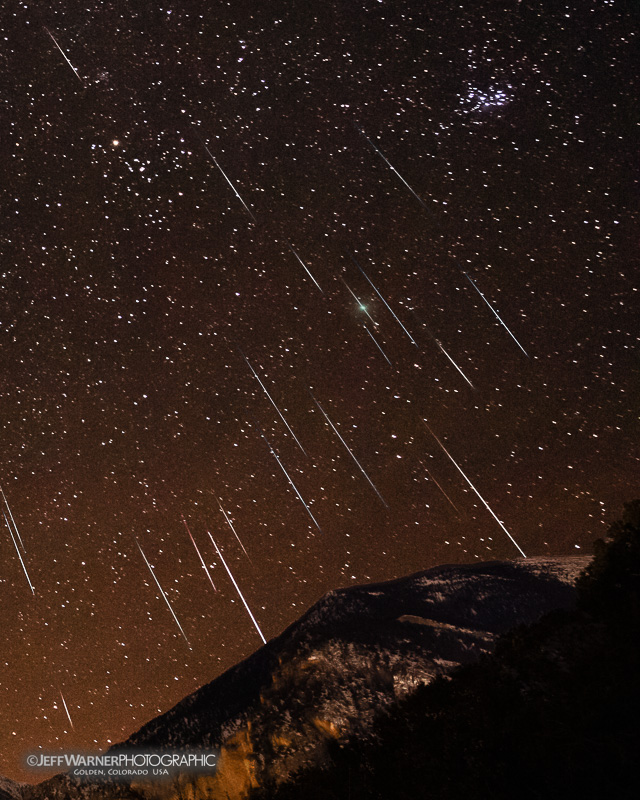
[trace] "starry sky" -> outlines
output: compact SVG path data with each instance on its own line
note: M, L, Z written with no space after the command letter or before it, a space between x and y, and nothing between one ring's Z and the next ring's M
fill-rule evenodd
M634 327L634 106L639 86L633 53L639 21L631 3L602 0L560 2L414 1L133 2L4 2L0 105L2 236L0 339L3 507L8 521L0 538L3 650L0 666L0 774L35 781L20 762L28 749L106 748L261 646L261 640L222 562L223 557L265 638L272 638L330 588L392 578L442 563L586 552L636 492L633 385L637 378Z

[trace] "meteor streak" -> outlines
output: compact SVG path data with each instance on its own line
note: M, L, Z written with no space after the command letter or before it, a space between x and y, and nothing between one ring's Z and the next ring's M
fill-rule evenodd
M45 30L48 34L56 46L63 56L65 60L72 70L80 82L84 85L84 81L83 80L78 73L76 69L72 64L48 28L44 27Z
M501 521L498 518L488 504L481 495L439 439L432 430L423 418L423 422L431 434L439 445L484 505L495 520L524 558L527 558L525 553L520 547Z
M466 272L462 270L463 273L498 320L525 355L529 358L528 354L521 344L502 319L498 313L489 302L485 296L480 290L476 284Z
M173 609L152 568L136 537L136 543L145 562L162 596L174 619L190 650L192 649L189 641Z
M323 295L325 294L317 281L306 265L302 260L296 251L287 240L285 240L287 246L292 253L305 270L314 283Z
M61 691L60 690L60 694L64 707L65 711L70 723L72 729L74 729L74 725L69 712L65 699Z
M305 508L309 516L318 530L322 533L322 529L312 513L308 505L303 498L281 461L279 457L260 428L256 423L261 436L265 441L268 447L296 494L298 498Z
M429 476L430 479L434 482L441 492L445 497L458 514L460 514L460 512L456 505L453 502L441 485L433 475L428 469L427 467L423 465L425 470Z
M211 584L214 591L217 591L208 569L203 559L195 541L184 517L181 514L183 522L198 556L202 566Z
M391 367L393 365L382 348L371 332L367 327L366 324L363 324L363 327L375 344L379 350Z
M226 174L204 141L197 135L207 153L215 165L221 173L247 212L251 217L255 224L257 224L257 219L251 210L247 205L237 190L235 186Z
M3 509L3 514L5 522L9 531L15 548L17 553L24 572L30 587L33 595L35 595L35 590L33 585L31 581L14 535L10 525L5 511Z
M239 346L237 347L252 373L262 388L267 397L276 410L285 425L291 434L293 438L305 456L307 456L306 452L295 434L273 399L267 390L264 384L260 378L244 353Z
M229 517L220 500L217 496L216 498L221 511L224 516L227 523L234 534L243 551L252 564L251 559L248 554Z
M425 210L430 211L424 202L397 170L393 166L382 152L365 133L362 129L358 128L358 130L364 138L368 141L372 148L376 151L389 167L397 176L414 196Z
M417 343L403 324L391 308L385 299L353 256L350 256L360 271L369 283L385 305L389 311L413 344L418 347Z
M411 310L414 316L421 326L425 327L430 337L436 344L440 350L462 376L472 389L476 389L462 370L446 350L440 341L434 335L427 325L420 320L414 309Z
M234 586L246 609L263 643L266 644L266 640L242 593L219 549L210 532L207 532L214 546L216 551L222 562Z
M337 435L343 445L370 485L385 507L388 509L389 507L387 503L360 463L339 432L320 404L310 391L312 399L327 421L336 435Z
M23 552L27 553L25 548L18 529L16 524L7 499L3 489L0 485L0 493L1 491L8 513L9 511L10 518L13 524L14 529L19 541L23 551Z
M472 383L461 369L454 360L445 349L444 347L438 339L434 339L441 351L453 365L462 376L471 388L475 388Z

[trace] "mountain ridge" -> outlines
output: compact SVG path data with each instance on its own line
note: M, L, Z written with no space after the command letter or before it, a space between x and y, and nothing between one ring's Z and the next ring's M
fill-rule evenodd
M497 636L518 625L534 622L549 610L571 606L575 597L574 580L590 559L582 556L542 557L507 562L497 561L458 565L443 565L388 581L330 590L274 639L146 724L112 750L130 747L222 747L219 773L206 781L213 797L242 798L268 774L269 780L285 780L306 764L322 760L328 741L365 735L378 713L419 686L493 650ZM88 788L77 793L67 779L59 775L24 796L36 800L47 797L110 797Z

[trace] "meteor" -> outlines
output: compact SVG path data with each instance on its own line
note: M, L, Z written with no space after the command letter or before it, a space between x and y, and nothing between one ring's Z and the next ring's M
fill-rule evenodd
M19 541L23 551L23 552L27 553L20 535L8 502L3 489L0 485L0 493L1 491L8 513L9 511L10 518L13 524L14 529Z
M365 324L363 324L363 327L375 344L379 350L391 367L393 365L382 348L371 332Z
M423 422L436 441L478 497L498 524L525 559L527 558L526 555L504 525L498 518L488 504L445 447L423 418Z
M61 691L60 692L60 696L61 696L65 711L70 723L72 729L74 729L74 725L69 712L65 699Z
M312 399L327 421L336 435L337 435L343 445L370 485L385 507L388 509L389 507L387 503L360 463L339 432L320 404L310 391Z
M210 532L207 532L214 546L216 551L222 562L234 586L246 609L263 643L266 644L266 640L242 593L219 549Z
M219 498L216 497L219 507L221 511L224 516L227 523L231 529L240 545L243 551L252 564L251 559L249 556L230 519Z
M318 530L322 533L322 529L312 513L308 505L303 498L281 461L279 457L256 422L260 434L266 443L271 453L274 457L296 494L298 498L305 508L309 516Z
M420 319L414 309L410 309L413 315L421 326L425 327L430 337L436 344L440 350L462 376L472 389L476 389L462 370L446 350L440 341L434 335L427 325Z
M306 456L308 455L275 402L267 390L264 384L260 378L244 353L237 344L238 349L243 357L249 368L278 414L302 452Z
M181 514L182 520L191 540L194 547L196 551L202 566L211 584L214 591L217 591L208 569L203 559L195 541L184 517Z
M489 302L476 284L466 272L462 270L463 273L498 320L525 355L529 358L528 354L500 316L498 313Z
M360 127L358 130L371 146L380 156L388 166L397 176L414 196L425 210L430 211L424 202L397 170L393 166L382 152L365 133Z
M72 70L78 79L84 86L84 82L78 73L76 69L72 64L48 28L44 27L45 30L48 34L56 46L63 56L65 60Z
M385 305L389 311L413 344L418 347L417 343L403 324L391 308L385 299L353 256L350 256L360 271L369 283Z
M317 281L306 265L300 257L296 251L291 245L288 240L285 240L287 246L292 253L305 270L311 279L323 295L325 294Z
M429 471L427 467L423 465L425 470L429 476L430 479L434 482L441 492L445 497L458 514L460 514L460 511L440 484L430 471Z
M24 572L30 587L33 595L35 595L35 590L29 576L23 559L21 553L10 525L5 511L3 509L3 514L5 522L9 531L15 548L17 553Z
M192 649L191 645L166 595L159 582L145 554L136 537L136 543L145 562L160 592L176 623L190 650Z
M247 212L251 217L255 224L257 224L257 220L255 216L243 199L232 182L226 174L204 141L203 141L198 134L200 141L210 158L221 173Z
M434 339L441 351L453 365L473 390L475 388L472 383L461 369L454 360L445 349L444 347L438 339Z

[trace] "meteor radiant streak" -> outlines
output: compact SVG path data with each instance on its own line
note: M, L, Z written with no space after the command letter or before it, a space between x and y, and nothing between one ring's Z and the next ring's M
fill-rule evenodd
M365 133L362 129L358 128L358 130L385 162L388 166L397 176L414 196L425 210L430 211L424 202L397 170L393 166L382 152Z
M390 366L393 366L391 362L384 351L371 332L367 327L366 324L363 324L363 327L369 335L379 350Z
M74 727L74 725L69 712L65 699L61 691L60 690L60 694L64 707L65 711L70 723L72 730Z
M188 526L184 516L182 516L182 520L188 533L194 547L196 551L202 566L211 584L214 591L217 591L214 583L207 567L203 559L195 541Z
M453 365L462 376L471 388L475 388L472 383L461 369L454 360L445 349L444 347L438 339L434 339L441 351Z
M263 643L266 644L266 640L242 593L230 570L210 532L207 532L214 546L216 551L222 562L234 586L246 609Z
M16 535L24 553L26 553L26 549L24 545L20 535L8 502L3 489L0 485L0 491L2 494L5 504L10 516Z
M227 523L234 534L243 551L249 560L251 560L240 538L237 533L233 524L230 519L219 498L216 497L221 511L223 514Z
M425 420L423 420L424 424L442 449L472 489L502 529L524 558L527 558L526 555L504 525L498 518L488 504L480 494L476 488L439 439L428 425Z
M238 348L249 368L268 398L271 403L274 407L295 441L306 457L307 454L297 437L266 388L264 384L251 364L246 356L239 347Z
M325 294L321 287L315 278L306 265L295 250L287 240L286 245L302 266L305 270L314 283L323 295Z
M528 354L497 312L482 293L476 284L463 269L463 273L498 320L502 326L503 326L525 355L529 358Z
M235 186L231 181L222 168L215 157L201 138L200 140L204 148L215 165L221 173L247 212L251 217L253 221L257 224L257 219L245 202L237 190Z
M279 457L260 428L257 426L263 439L264 439L268 447L296 494L298 498L305 508L309 516L319 531L322 533L322 529L312 513L308 505L303 498L281 461Z
M462 370L446 350L440 341L434 335L427 325L420 319L414 309L410 309L413 315L421 326L422 327L426 328L430 338L434 341L440 350L453 365L469 385L472 388L476 389Z
M189 641L172 607L153 570L137 539L136 538L136 543L145 562L156 584L180 631L188 645L189 649L192 649Z
M368 482L383 504L386 508L390 508L387 503L377 488L361 465L356 457L350 448L320 404L311 393L311 396L317 406L334 432L338 437L345 448Z
M434 482L441 492L445 497L458 514L460 514L460 512L456 505L453 502L441 485L428 469L425 465L425 470L429 476L430 479Z
M35 595L35 590L29 576L23 559L21 553L10 525L6 513L3 509L3 514L5 522L9 531L15 548L17 553L24 572L30 587L33 595Z
M385 299L356 260L352 257L351 257L355 264L385 305L389 311L413 344L418 347L417 343L403 324L391 308Z
M48 34L56 46L63 56L65 60L72 70L80 82L84 85L84 82L73 65L72 65L70 61L48 28L44 27L45 30Z

